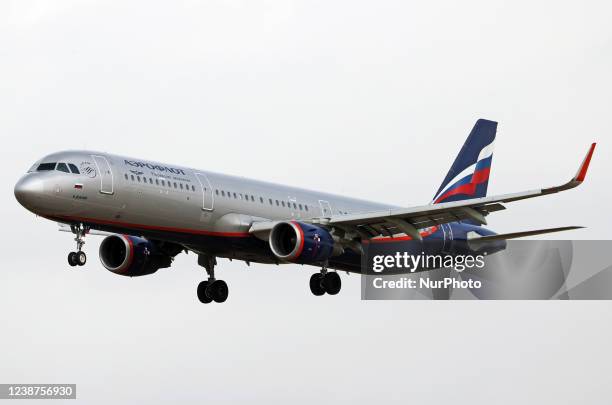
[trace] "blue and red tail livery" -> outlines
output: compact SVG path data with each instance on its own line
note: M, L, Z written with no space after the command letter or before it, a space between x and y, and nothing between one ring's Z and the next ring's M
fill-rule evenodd
M488 182L491 168L494 140L496 135L497 122L483 119L479 119L476 123L433 199L433 204L485 197L487 193Z

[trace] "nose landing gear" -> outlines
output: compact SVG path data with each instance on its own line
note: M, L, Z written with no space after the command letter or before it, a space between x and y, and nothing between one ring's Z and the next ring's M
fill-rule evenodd
M229 291L226 281L215 279L214 272L214 268L217 263L215 256L200 254L198 257L198 264L206 269L210 279L201 282L198 286L197 293L198 298L202 303L207 304L213 302L221 303L226 301L228 297Z
M341 279L337 272L328 272L326 267L323 267L320 273L316 273L311 276L310 281L310 289L314 296L321 296L326 293L330 295L335 295L339 293L341 289Z
M82 250L82 248L85 243L84 239L85 235L89 232L89 228L82 224L76 225L71 225L72 232L76 235L75 240L77 244L77 252L70 252L68 255L68 262L70 266L83 266L87 263L87 258L86 254Z

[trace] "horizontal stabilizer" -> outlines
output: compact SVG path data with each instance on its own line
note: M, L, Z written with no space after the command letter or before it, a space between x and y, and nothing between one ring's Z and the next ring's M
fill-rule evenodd
M566 227L561 227L544 229L511 233L493 235L480 237L476 237L470 240L470 244L472 241L476 242L485 241L513 239L517 238L537 235L564 231L585 228L581 226L568 226Z

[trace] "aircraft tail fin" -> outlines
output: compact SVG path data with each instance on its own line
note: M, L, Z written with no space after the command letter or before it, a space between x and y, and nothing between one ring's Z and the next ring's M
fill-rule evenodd
M496 136L497 122L484 119L478 119L458 155L433 199L432 204L485 197L487 193L488 183L491 167L494 141Z

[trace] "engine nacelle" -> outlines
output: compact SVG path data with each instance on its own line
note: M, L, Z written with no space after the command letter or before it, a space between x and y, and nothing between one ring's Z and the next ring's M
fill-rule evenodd
M273 227L269 236L269 241L270 247L275 256L284 261L294 262L308 264L323 262L333 256L335 252L334 240L329 231L322 227L295 221L288 221L286 222L280 222Z
M108 270L116 274L133 277L151 274L162 268L170 267L172 260L172 256L160 251L156 245L146 239L125 235L112 235L105 238L100 245L99 255L102 265Z

